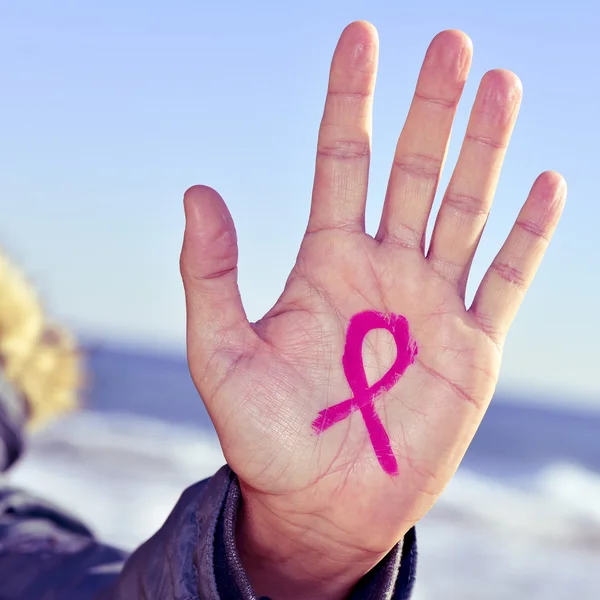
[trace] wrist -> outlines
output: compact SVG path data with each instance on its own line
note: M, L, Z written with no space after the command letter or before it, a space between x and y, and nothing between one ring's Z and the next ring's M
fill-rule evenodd
M304 598L333 600L347 597L359 580L384 558L387 553L354 547L345 543L326 529L330 525L326 519L315 515L288 513L282 514L266 504L260 494L245 490L242 484L242 504L236 525L236 538L239 555L255 593L279 600Z

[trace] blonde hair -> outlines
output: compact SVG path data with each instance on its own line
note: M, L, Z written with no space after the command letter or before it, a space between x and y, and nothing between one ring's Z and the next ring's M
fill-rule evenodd
M19 269L0 252L0 359L5 376L26 399L29 416L29 425L34 427L59 414L73 409L77 406L82 377L80 356L74 339L68 332L47 320L36 293Z

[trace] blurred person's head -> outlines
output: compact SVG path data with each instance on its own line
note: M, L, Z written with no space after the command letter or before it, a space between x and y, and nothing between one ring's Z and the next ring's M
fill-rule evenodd
M76 407L81 379L80 361L74 339L66 330L49 320L42 307L37 294L22 272L0 251L0 367L5 377L26 400L30 425L36 426L52 417Z

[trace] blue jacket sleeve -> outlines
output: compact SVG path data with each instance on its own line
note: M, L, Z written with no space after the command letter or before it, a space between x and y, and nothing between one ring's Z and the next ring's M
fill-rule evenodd
M105 599L116 600L174 598L186 600L257 600L240 560L235 541L235 527L241 501L240 489L235 475L226 465L210 479L195 485L186 491L163 527L131 556L114 588ZM361 580L351 596L352 600L408 600L412 592L416 562L416 544L414 530L411 530L386 558Z

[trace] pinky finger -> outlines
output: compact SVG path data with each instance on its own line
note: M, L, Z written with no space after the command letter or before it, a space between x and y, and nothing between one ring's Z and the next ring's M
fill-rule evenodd
M558 173L550 171L542 174L538 177L506 241L481 282L469 311L483 330L497 343L502 343L542 260L560 217L565 203L567 189L565 181Z

